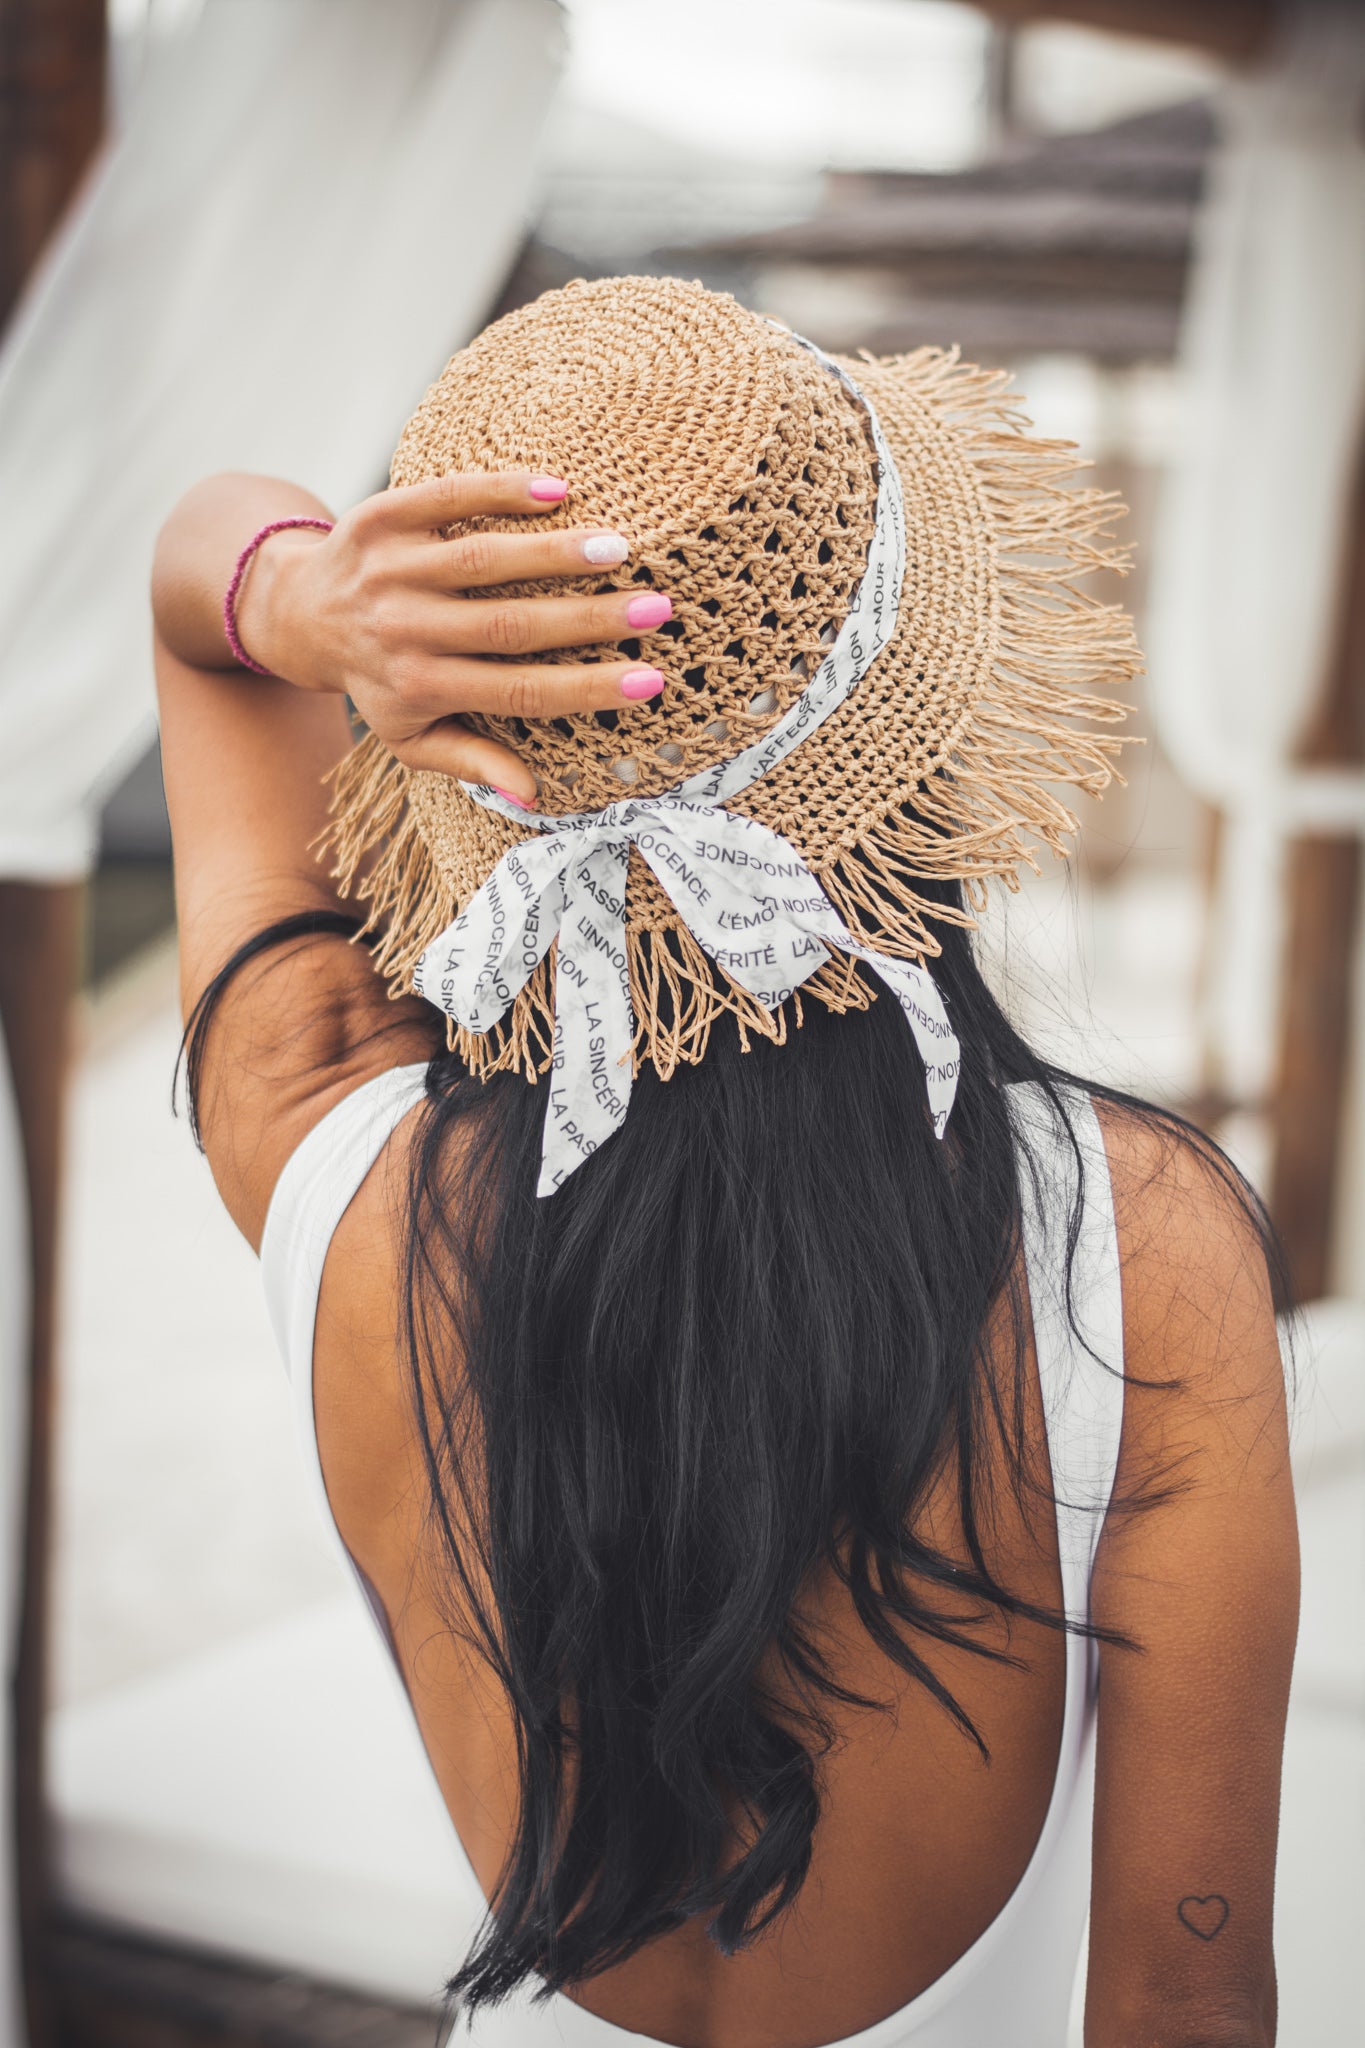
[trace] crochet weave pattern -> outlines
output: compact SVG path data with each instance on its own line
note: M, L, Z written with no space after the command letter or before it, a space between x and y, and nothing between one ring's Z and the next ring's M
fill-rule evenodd
M865 568L878 484L865 409L806 349L729 297L673 278L616 278L566 286L501 319L454 357L405 428L390 473L397 486L453 470L527 469L566 477L569 498L533 519L476 521L486 531L601 525L624 533L632 551L622 568L554 585L556 591L660 588L673 598L673 618L647 649L668 680L662 696L615 710L535 722L471 716L469 725L512 746L539 778L541 814L567 815L666 790L764 736L801 692L836 633ZM1141 671L1128 614L1087 595L1078 579L1128 562L1110 534L1124 508L1113 494L1073 484L1080 465L1070 444L1033 438L1004 375L962 364L954 352L923 348L901 358L844 360L879 417L901 474L907 530L906 571L896 635L838 712L733 804L796 846L855 937L895 957L924 960L939 952L932 921L971 921L993 876L1012 887L1043 846L1062 856L1078 825L1055 785L1101 793L1114 774L1124 707L1107 696ZM340 885L367 902L380 965L399 993L424 947L464 907L523 829L473 802L456 780L406 768L368 734L336 772L330 841ZM648 1058L663 1077L703 1056L712 1025L728 1013L741 1031L781 1040L807 992L837 1010L866 1007L874 991L852 960L836 955L779 1010L770 1014L706 955L635 853L626 898L635 1064ZM450 1039L475 1074L515 1067L533 1080L549 1063L554 1006L553 948L500 1025L479 1036L450 1026ZM917 884L950 878L964 883L965 912L926 899ZM631 642L524 659L608 658L642 651Z

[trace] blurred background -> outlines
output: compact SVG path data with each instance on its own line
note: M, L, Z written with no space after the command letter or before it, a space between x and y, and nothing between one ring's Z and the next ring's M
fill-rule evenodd
M1080 857L993 901L981 941L1015 1014L1067 1063L1182 1109L1222 1139L1264 1193L1289 1246L1300 1303L1296 1464L1305 1529L1305 1620L1287 1758L1279 1929L1284 2042L1336 2048L1365 2018L1352 1960L1365 1898L1365 1118L1361 846L1365 814L1365 10L1345 0L1080 0L1050 8L904 0L114 0L0 0L0 529L0 710L0 997L16 1106L0 1245L12 1277L6 1400L29 1470L8 1472L17 1869L5 2028L28 2043L430 2041L426 2005L452 1962L457 1879L421 1756L305 1496L255 1271L169 1103L178 1034L169 845L151 713L145 594L151 536L180 489L214 466L293 474L342 506L384 483L388 448L426 383L485 320L571 278L643 271L695 276L839 351L945 345L1012 371L1039 430L1077 443L1129 505L1137 568L1123 589L1149 653L1122 790L1083 807Z

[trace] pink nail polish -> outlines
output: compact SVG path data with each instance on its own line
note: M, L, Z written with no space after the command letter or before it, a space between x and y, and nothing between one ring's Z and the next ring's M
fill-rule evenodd
M547 502L557 502L566 498L568 486L563 480L546 475L532 477L529 487L529 495L535 500Z
M652 667L639 667L628 671L622 678L620 687L622 696L628 700L637 701L653 698L663 690L665 679L661 671Z
M651 592L641 594L631 599L627 607L627 621L632 626L647 630L656 628L671 618L673 609L671 599L665 595Z
M528 810L533 807L531 800L523 798L511 791L494 784L495 792L502 796L508 801L520 808Z

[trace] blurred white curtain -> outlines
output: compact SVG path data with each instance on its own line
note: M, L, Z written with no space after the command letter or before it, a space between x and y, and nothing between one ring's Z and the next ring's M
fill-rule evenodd
M0 372L0 877L54 882L82 875L93 854L99 796L150 737L152 718L147 579L154 534L175 497L198 476L224 466L278 473L307 483L340 508L382 484L396 433L425 386L482 320L520 245L534 174L536 141L562 60L563 26L557 0L153 0L139 39L116 52L128 88L115 136L4 337ZM0 1045L0 1590L0 1647L12 1655L21 1478L15 1463L27 1352L21 1162ZM13 1943L7 1687L0 1715L0 2048L20 2041ZM116 4L115 25L139 9Z
M535 141L561 59L562 22L556 0L205 0L201 6L153 7L121 132L11 327L0 360L0 875L44 879L76 877L90 863L97 796L151 732L146 577L155 531L177 494L205 471L231 466L297 477L340 506L379 486L400 424L447 357L481 322L518 246L533 173Z
M1344 506L1365 429L1365 7L1357 0L1287 0L1274 53L1256 73L1230 80L1221 95L1222 145L1214 158L1196 253L1182 347L1184 433L1157 533L1148 633L1154 713L1162 740L1188 784L1225 815L1209 1024L1226 1083L1251 1098L1261 1093L1273 1055L1282 920L1281 873L1286 834L1305 828L1365 830L1365 775L1294 768L1293 755L1324 684L1340 562Z

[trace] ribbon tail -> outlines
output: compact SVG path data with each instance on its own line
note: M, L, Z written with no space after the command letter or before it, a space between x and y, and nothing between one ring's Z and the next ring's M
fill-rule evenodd
M559 928L565 905L563 843L546 841L528 843L505 856L458 917L425 948L413 971L414 991L473 1033L483 1033L498 1023L546 953Z
M936 1136L942 1138L956 1093L961 1052L933 977L919 964L895 959L858 942L840 918L816 878L789 842L751 818L676 801L658 808L651 829L636 832L637 847L697 939L717 965L771 1011L822 966L834 949L864 961L895 995L909 1023L925 1067L927 1093Z
M867 964L895 995L907 1019L924 1065L927 1095L936 1137L942 1139L955 1098L960 1068L960 1046L950 1024L937 986L927 969L913 962L896 959L853 943L845 949Z
M624 1122L631 1094L633 1021L629 992L625 905L629 850L626 843L599 845L566 871L566 899L558 937L555 1016L549 1100L544 1131L538 1197L552 1194Z

